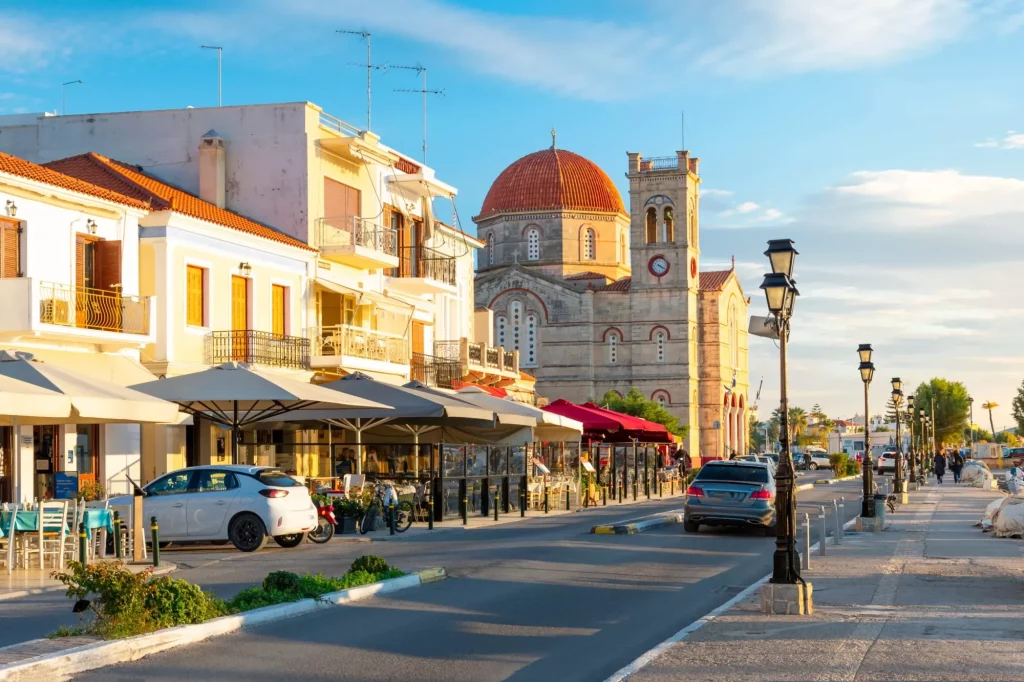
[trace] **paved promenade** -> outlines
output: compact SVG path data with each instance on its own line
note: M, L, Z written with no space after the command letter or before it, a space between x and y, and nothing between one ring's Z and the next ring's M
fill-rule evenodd
M827 557L812 556L811 571L804 576L814 585L814 616L764 616L758 611L758 591L676 644L628 679L632 682L660 682L690 680L742 682L832 680L881 681L901 680L1018 681L1024 678L1024 540L997 539L973 526L999 492L932 484L911 495L911 502L889 516L892 525L882 534L847 535L841 546L827 545Z

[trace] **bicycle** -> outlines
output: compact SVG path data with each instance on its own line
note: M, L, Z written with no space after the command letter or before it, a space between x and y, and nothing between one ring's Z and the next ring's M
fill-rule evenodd
M406 531L412 524L414 509L412 502L397 499L393 484L389 482L377 482L371 501L360 522L359 529L360 534L365 534L371 531L384 529L388 527L388 513L391 503L395 503L395 531L400 533Z

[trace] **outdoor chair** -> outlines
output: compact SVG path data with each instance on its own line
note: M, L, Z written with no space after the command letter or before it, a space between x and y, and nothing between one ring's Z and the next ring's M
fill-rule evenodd
M105 528L93 529L89 544L88 551L89 555L94 557L97 556L105 558L106 554L106 548L107 532ZM109 509L109 499L88 501L83 503L79 521L84 520L84 512L89 509ZM77 522L73 528L78 529Z
M63 567L63 549L68 532L68 501L60 501L42 502L37 505L38 519L36 530L23 534L23 554L25 566L30 568L32 554L38 554L40 569L44 569L47 555L52 556L54 560L54 567Z
M3 511L9 513L8 523L7 527L0 526L0 548L3 552L0 556L0 560L3 560L6 565L6 569L8 576L12 573L16 557L15 550L16 543L14 529L16 526L16 522L18 510L18 505L9 505L4 502Z

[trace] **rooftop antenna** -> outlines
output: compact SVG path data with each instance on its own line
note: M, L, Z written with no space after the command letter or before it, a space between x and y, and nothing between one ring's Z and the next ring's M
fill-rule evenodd
M62 104L61 115L66 115L66 86L73 84L81 84L84 82L81 80L74 80L62 84Z
M217 50L218 60L218 107L222 107L222 56L223 46L200 45L200 49L212 49Z
M445 93L444 89L427 89L427 68L420 65L410 66L392 65L392 68L411 70L415 71L422 76L422 85L420 89L396 89L395 92L418 93L422 94L422 107L423 141L422 146L423 162L426 166L427 158L427 94L438 95L444 97Z
M366 64L350 63L349 66L365 66L367 70L367 123L366 130L369 131L371 127L371 75L373 69L386 69L387 64L376 65L372 64L371 57L371 34L366 31L344 30L336 30L337 33L361 36L365 40L367 53Z

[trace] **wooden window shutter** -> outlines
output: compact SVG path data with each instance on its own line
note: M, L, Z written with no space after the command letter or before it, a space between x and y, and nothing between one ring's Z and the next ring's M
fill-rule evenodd
M360 192L361 191L325 177L324 182L324 217L336 219L343 216L357 216L361 215L360 202Z
M204 269L190 265L187 268L187 324L191 326L204 326L203 311L204 307L203 294L203 289Z
M20 224L16 221L0 219L0 278L12 278L22 276L20 264Z
M412 331L412 352L422 354L424 353L425 340L425 324L422 322L412 321L411 329Z
M272 285L272 332L277 335L285 335L285 311L286 287L279 285Z
M75 287L80 289L85 287L85 262L86 240L79 235L76 239Z
M115 241L100 241L95 243L94 287L105 292L120 293L120 289L122 273L121 265L122 259L122 243L119 239Z

